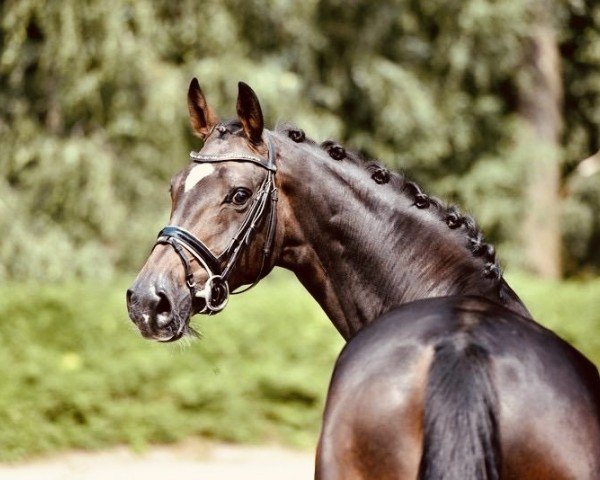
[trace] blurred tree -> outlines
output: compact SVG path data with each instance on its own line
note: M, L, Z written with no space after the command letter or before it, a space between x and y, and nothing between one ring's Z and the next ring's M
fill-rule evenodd
M406 168L433 191L472 210L492 239L500 242L506 256L518 261L522 250L520 227L529 204L524 193L526 170L536 165L520 141L521 79L531 39L533 18L530 3L514 0L429 0L335 1L249 0L201 1L139 0L5 0L0 6L0 226L5 234L0 245L0 278L58 279L70 275L109 276L115 268L138 267L168 213L167 178L187 161L188 149L197 147L186 122L185 91L190 78L196 74L218 112L226 115L234 112L235 81L243 78L258 91L271 123L291 119L319 140L332 136L400 168ZM560 135L561 182L575 175L577 162L599 149L600 50L600 6L578 0L548 0L562 63L564 129ZM565 265L569 274L600 263L594 243L599 239L600 183L592 176L586 182L570 182L562 220L575 211L583 223L563 221Z
M523 120L524 131L521 135L521 141L525 142L529 153L527 178L525 190L526 213L524 218L523 239L527 267L537 274L546 278L559 278L561 274L561 262L560 201L559 197L560 181L560 139L562 131L562 81L560 67L560 57L556 35L550 15L549 2L542 0L531 0L531 22L530 35L519 81L519 113Z

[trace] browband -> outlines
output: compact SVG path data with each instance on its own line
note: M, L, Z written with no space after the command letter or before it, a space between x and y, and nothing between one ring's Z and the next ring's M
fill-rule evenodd
M274 147L271 141L268 141L268 157L266 160L257 156L251 155L247 153L235 153L213 154L204 154L198 151L192 151L190 154L190 159L196 163L218 163L231 161L242 162L250 162L262 167L272 172L276 172L275 156Z

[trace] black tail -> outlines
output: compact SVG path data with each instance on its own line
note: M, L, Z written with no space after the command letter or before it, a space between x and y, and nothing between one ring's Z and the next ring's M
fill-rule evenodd
M490 378L489 363L489 355L486 349L477 344L451 339L441 342L436 346L434 358L430 368L426 390L424 447L419 473L419 480L496 480L500 479L501 458L497 417L497 394Z

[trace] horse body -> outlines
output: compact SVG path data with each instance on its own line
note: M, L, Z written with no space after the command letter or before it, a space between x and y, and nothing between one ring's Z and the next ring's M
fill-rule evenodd
M493 247L485 242L473 219L423 193L415 183L373 162L365 162L331 141L318 146L297 129L284 127L275 132L266 132L257 96L242 83L238 99L238 121L219 122L194 80L187 95L193 130L206 141L201 152L193 154L192 161L207 162L213 167L198 174L193 163L173 178L171 227L164 229L157 245L128 293L129 314L145 336L169 342L188 332L189 316L198 312L214 313L224 307L228 289L255 282L277 265L292 270L327 314L347 343L336 365L327 401L317 459L317 480L364 479L600 479L600 381L596 368L568 344L534 322L525 306L502 278ZM221 279L219 262L226 266L226 277Z
M595 367L578 352L552 333L531 320L481 297L455 296L412 302L393 310L363 329L346 345L337 362L331 382L317 458L317 479L407 479L424 478L465 479L600 479L600 427L598 407L600 403L600 385Z

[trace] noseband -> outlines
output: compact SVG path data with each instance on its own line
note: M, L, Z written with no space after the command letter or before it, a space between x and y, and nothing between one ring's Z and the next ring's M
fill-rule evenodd
M155 245L162 244L171 245L182 261L185 272L186 283L193 298L204 298L205 306L199 313L215 313L220 311L226 306L230 292L228 283L228 279L242 252L251 242L258 226L268 211L268 222L266 238L262 251L261 267L255 281L243 290L230 293L235 294L243 293L257 284L261 277L266 261L270 254L274 238L276 223L276 215L277 189L274 181L276 169L275 161L276 151L271 139L267 137L268 156L266 160L248 153L206 154L192 151L190 155L191 160L196 163L247 162L253 163L265 169L267 173L251 204L250 209L242 224L224 251L217 257L203 242L188 231L178 226L166 226L159 234ZM194 259L207 271L209 277L202 289L198 289L191 265ZM192 255L191 259L187 257L186 251Z

